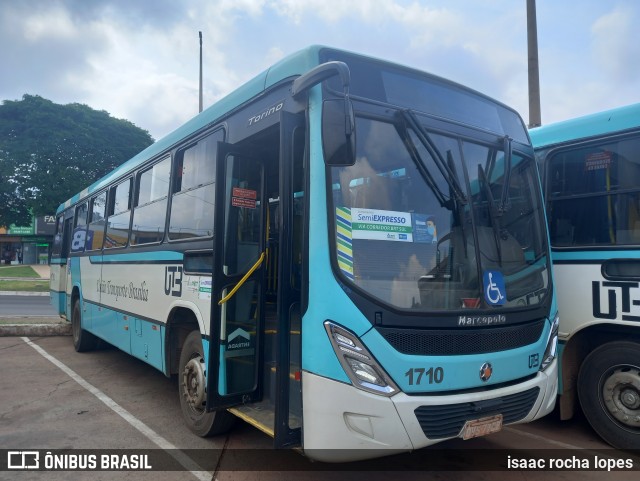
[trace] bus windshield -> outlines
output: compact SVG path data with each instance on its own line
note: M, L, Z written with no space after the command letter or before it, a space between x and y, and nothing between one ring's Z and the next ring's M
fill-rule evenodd
M470 126L499 135L508 135L516 141L526 144L530 143L524 124L517 112L475 91L433 75L384 62L378 62L355 55L337 51L328 50L324 52L326 61L335 60L346 62L349 66L351 77L350 94L353 98L357 97L429 113L433 117L443 118L456 123ZM337 75L326 81L329 89L339 94L343 91Z
M485 135L477 141L439 129L429 129L429 118L412 112L401 111L388 119L356 117L357 140L356 161L353 166L331 168L331 184L336 240L335 260L341 274L361 291L391 307L420 311L522 307L541 303L546 297L550 283L549 278L546 234L536 167L530 152L511 151L511 143L496 135L491 142Z

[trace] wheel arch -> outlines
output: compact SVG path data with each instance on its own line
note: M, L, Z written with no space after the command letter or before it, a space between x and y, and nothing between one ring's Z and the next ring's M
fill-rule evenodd
M640 343L640 330L637 326L609 323L599 323L587 326L572 335L565 343L562 351L561 374L561 382L562 390L559 397L560 416L562 420L567 420L572 418L578 405L577 388L578 373L587 355L600 346L610 342L624 340Z
M78 284L74 284L72 287L70 299L69 311L69 320L74 305L77 300L82 301L82 298L80 286Z
M170 376L178 373L181 350L186 338L191 331L198 330L203 336L206 332L205 327L200 311L192 303L182 303L178 302L171 308L166 321L165 336L164 345L168 347L165 350L165 375Z

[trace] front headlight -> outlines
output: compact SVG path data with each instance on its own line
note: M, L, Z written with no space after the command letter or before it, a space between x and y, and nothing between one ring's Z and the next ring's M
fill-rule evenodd
M552 323L550 332L545 352L544 352L540 369L542 371L546 370L551 364L555 358L557 354L558 337L559 325L559 316L557 313Z
M355 387L373 393L386 396L391 396L400 390L356 336L352 333L327 320L324 324L335 352L343 368Z

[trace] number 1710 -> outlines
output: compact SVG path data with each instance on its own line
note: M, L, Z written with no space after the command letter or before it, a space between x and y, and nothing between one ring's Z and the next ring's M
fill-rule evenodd
M410 368L405 374L409 380L409 385L416 385L420 384L425 378L428 384L438 384L443 382L444 376L444 369L441 367L431 367L425 371L425 368Z

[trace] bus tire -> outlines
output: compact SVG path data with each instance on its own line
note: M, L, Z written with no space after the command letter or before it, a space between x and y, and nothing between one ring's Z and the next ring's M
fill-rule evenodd
M201 334L198 330L194 330L189 333L182 347L179 364L179 390L181 410L186 423L191 430L200 437L205 437L225 433L232 427L235 417L225 409L212 412L206 412L206 372Z
M84 352L92 350L96 348L98 343L98 338L91 333L82 328L82 317L79 299L75 299L73 306L71 319L72 329L72 334L74 347L77 352Z
M607 443L618 449L635 450L640 449L640 344L635 342L617 341L601 345L588 355L581 366L578 378L578 393L583 412L593 428Z

